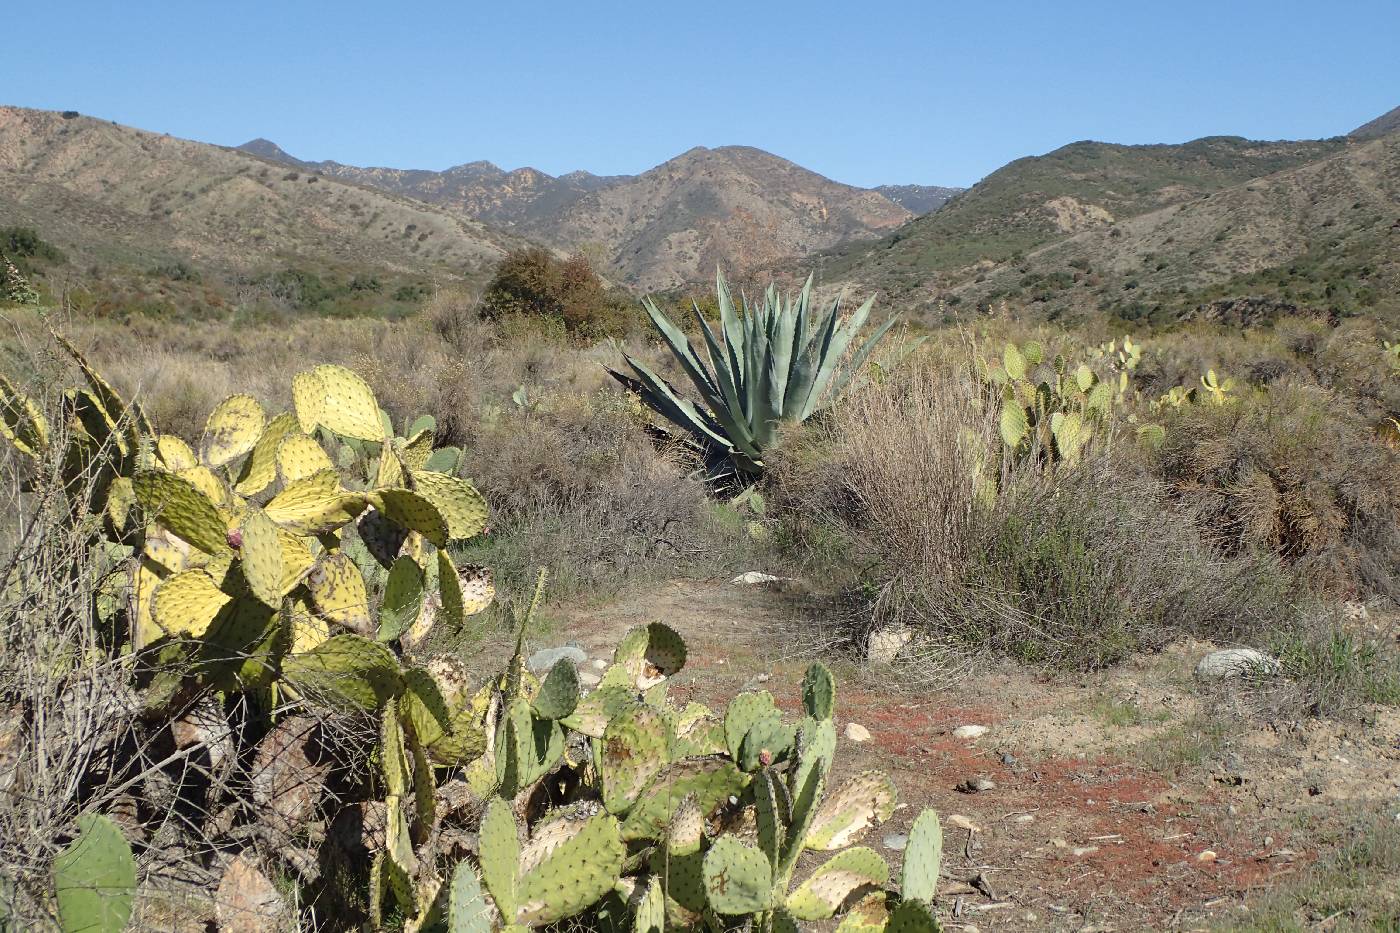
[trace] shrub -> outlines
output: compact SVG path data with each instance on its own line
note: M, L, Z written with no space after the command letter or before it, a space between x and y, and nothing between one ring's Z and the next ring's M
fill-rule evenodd
M544 248L530 247L510 252L499 264L482 297L480 313L492 321L518 315L558 320L571 334L588 339L625 334L635 317L628 299L609 291L584 255L576 254L562 262Z

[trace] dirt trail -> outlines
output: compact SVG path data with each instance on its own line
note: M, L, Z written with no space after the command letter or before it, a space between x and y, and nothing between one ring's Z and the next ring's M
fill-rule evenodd
M884 844L887 836L902 833L922 806L935 807L945 827L945 869L940 895L947 930L1193 930L1226 926L1247 898L1312 862L1318 825L1342 828L1356 811L1400 810L1400 715L1388 709L1368 728L1328 722L1278 724L1240 715L1204 717L1206 699L1190 674L1206 645L1179 645L1170 651L1097 676L1053 681L1013 667L986 672L934 693L890 684L889 674L834 663L839 680L838 729L857 722L872 734L866 743L841 739L838 773L880 768L896 780L904 806L865 839L897 865L899 854ZM665 583L605 606L569 609L556 636L574 640L595 657L607 657L620 635L633 625L661 620L683 633L691 656L672 690L676 698L720 705L737 690L763 686L787 709L795 709L812 630L800 601L764 589L686 580ZM990 727L979 740L961 740L951 734L962 724ZM977 793L961 792L958 785L985 777L996 786Z

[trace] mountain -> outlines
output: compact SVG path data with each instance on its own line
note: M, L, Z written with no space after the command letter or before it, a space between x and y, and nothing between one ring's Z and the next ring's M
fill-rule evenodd
M599 176L579 171L556 177L529 167L508 172L488 162L471 162L441 172L348 166L337 162L303 162L265 139L256 139L238 148L256 155L318 173L423 200L476 220L505 228L563 251L584 249L601 257L607 274L640 290L662 290L709 278L718 264L737 274L852 239L873 237L902 224L917 212L884 192L839 184L764 151L746 147L696 148L637 176ZM944 189L927 186L897 186L891 189L923 206L936 203Z
M442 275L448 278L482 274L517 241L448 211L371 188L277 167L246 153L144 131L85 116L0 106L0 223L34 227L43 238L78 260L73 266L118 265L145 271L159 264L180 263L230 274L281 269L293 263L338 270Z
M1248 324L1305 312L1329 316L1364 313L1400 321L1400 133L1349 144L1319 159L1210 193L1067 234L1002 263L983 262L960 279L948 278L935 298L947 308L989 309L1002 303L1051 318L1101 311L1126 320L1166 322L1197 318Z
M821 262L827 280L859 283L899 295L936 295L1037 248L1086 231L1107 231L1131 217L1191 202L1260 177L1310 163L1347 149L1352 143L1345 138L1316 141L1259 142L1236 137L1209 137L1182 144L1122 145L1087 141L1070 144L1045 155L1019 159L997 170L934 213L919 217L878 241L846 245L823 256Z
M1400 105L1373 120L1351 131L1349 136L1355 139L1367 139L1380 137L1400 130Z
M922 215L938 209L953 197L965 189L954 187L919 185L884 185L871 189L883 195L916 215Z

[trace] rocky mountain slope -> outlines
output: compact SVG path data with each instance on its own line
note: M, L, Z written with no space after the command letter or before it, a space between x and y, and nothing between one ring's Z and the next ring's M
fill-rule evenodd
M231 272L256 271L301 262L318 268L439 274L449 277L478 274L490 268L516 240L452 212L371 188L273 165L245 153L148 132L89 117L0 106L0 224L31 226L75 260L74 266L102 263L145 269L161 263L186 262L198 268Z
M953 197L966 189L955 187L920 185L882 185L873 189L916 215L921 215L934 211L941 207Z
M472 162L440 172L347 166L336 162L306 162L293 158L271 142L259 138L239 148L264 158L424 200L485 223L498 225L566 252L582 248L602 258L607 274L639 290L661 290L709 278L718 264L738 274L784 258L804 254L857 238L876 236L939 204L947 189L928 186L902 186L882 192L839 184L764 151L746 147L696 148L637 176L596 176L582 171L555 177L528 167L507 172L487 162Z
M1377 138L1400 130L1400 107L1397 107L1351 131L1350 136L1357 139L1364 139Z
M1002 167L934 213L916 219L879 241L849 245L824 257L822 264L828 279L857 282L894 292L939 290L984 272L984 265L1005 262L1035 248L1084 231L1109 228L1127 218L1174 205L1185 204L1249 180L1312 162L1349 147L1346 139L1297 142L1258 142L1235 137L1210 137L1179 145L1128 146L1096 142L1075 142L1043 156L1023 158Z

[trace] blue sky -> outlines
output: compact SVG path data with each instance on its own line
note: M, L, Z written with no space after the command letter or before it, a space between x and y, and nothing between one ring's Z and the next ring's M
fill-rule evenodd
M748 144L772 151L840 181L862 185L893 183L969 184L1008 161L1084 138L1121 142L1174 142L1211 134L1293 139L1341 134L1400 103L1400 0L1312 2L960 2L652 3L302 2L49 2L9 3L0 66L0 103L79 111L143 128L226 145L265 135L301 158L434 169L477 159L559 173L580 168L602 174L639 172L696 145Z

